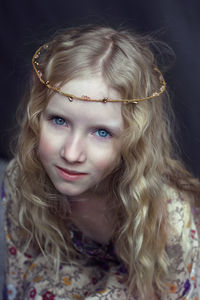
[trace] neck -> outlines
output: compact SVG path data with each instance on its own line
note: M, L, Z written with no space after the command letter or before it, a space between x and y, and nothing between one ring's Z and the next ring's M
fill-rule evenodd
M76 197L70 198L71 216L72 222L87 236L101 243L107 243L112 235L113 227L112 218L107 208L107 204L109 200L105 194L100 194L92 192L87 194Z

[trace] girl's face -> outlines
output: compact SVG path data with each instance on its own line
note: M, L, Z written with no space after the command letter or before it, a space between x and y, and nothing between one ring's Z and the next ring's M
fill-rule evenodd
M39 157L47 173L55 187L59 192L70 197L78 196L90 190L102 181L119 163L120 159L122 134L124 129L124 124L121 112L121 103L103 103L75 100L71 102L65 97L59 94L54 94L43 113L41 117L41 128L39 144ZM89 79L79 79L73 80L64 85L62 91L79 96L87 95L91 98L101 99L108 97L113 99L120 98L119 94L105 85L99 76Z

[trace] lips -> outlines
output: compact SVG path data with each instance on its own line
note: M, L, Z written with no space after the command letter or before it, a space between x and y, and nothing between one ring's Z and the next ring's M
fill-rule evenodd
M63 168L57 166L57 168L64 172L65 172L71 175L84 175L88 173L82 172L81 172L70 170Z
M59 174L64 180L68 181L72 181L79 180L87 175L87 173L80 172L72 170L65 169L60 167L56 166L57 169Z

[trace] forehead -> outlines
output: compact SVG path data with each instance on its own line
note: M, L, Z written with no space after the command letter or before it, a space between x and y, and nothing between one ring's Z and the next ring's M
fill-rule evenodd
M55 93L51 98L46 108L52 110L57 110L73 117L79 116L80 120L84 118L92 120L97 120L107 121L108 119L112 119L121 124L122 122L121 107L121 103L113 103L107 102L107 103L88 101L82 101L74 99L73 102L70 102L67 97L63 96L59 94ZM87 96L94 99L102 99L107 97L111 99L121 98L118 92L110 88L105 84L101 78L97 76L97 78L84 79L79 79L73 80L63 85L62 90L64 92L75 95L78 97Z
M107 98L114 99L120 99L121 97L119 93L108 85L99 74L95 74L92 76L86 76L75 79L68 82L62 86L61 91L65 92L66 93L73 94L78 97L87 96L93 99L103 99L109 97Z
M124 122L122 120L121 107L121 103L106 103L75 100L71 102L65 97L56 93L50 100L46 108L49 113L56 114L61 114L59 115L70 117L70 119L79 119L79 122L84 122L87 120L92 122L96 122L101 121L105 123L112 120L120 125Z

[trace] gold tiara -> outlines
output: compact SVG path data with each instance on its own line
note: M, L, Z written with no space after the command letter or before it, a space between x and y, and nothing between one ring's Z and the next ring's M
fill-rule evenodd
M32 60L32 64L37 76L42 84L43 84L48 88L54 91L55 92L60 94L68 98L68 100L72 102L74 99L84 101L103 102L103 103L110 102L118 102L129 103L133 103L137 104L139 102L152 99L153 98L160 96L166 89L166 83L164 78L160 70L155 66L153 69L158 73L158 77L160 82L160 86L159 90L154 92L150 95L143 98L125 99L111 99L107 98L99 99L93 99L87 96L78 97L74 95L63 92L58 88L50 84L50 81L46 81L43 79L43 75L40 69L39 68L40 64L39 63L39 59L41 52L41 50L43 50L47 49L49 45L48 44L44 44L37 50L33 56Z

